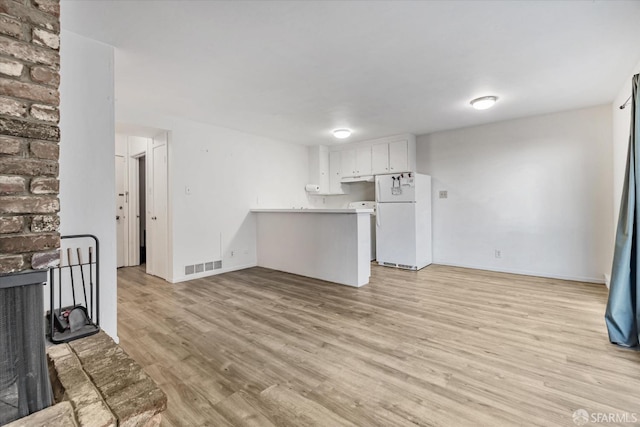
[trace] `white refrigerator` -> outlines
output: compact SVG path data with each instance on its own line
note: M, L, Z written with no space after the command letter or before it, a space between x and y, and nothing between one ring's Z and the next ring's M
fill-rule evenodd
M376 251L377 261L380 265L413 270L418 270L432 263L431 193L431 177L423 174L405 173L403 174L377 175L375 179L375 187L377 207L376 212Z

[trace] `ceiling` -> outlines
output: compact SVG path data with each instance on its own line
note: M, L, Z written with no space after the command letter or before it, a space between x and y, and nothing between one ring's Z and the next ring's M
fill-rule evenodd
M345 127L353 129L353 141L404 133L422 134L521 117L609 103L640 59L640 1L213 1L62 1L62 28L116 46L116 106L150 110L300 144L336 143L330 130ZM469 106L471 98L496 94L500 100L491 110L477 111Z

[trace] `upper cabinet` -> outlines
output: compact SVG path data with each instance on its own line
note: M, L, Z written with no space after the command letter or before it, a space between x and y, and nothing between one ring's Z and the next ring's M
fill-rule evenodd
M404 172L410 172L413 168L410 167L409 156L408 141L398 141L389 143L389 173Z
M391 173L406 172L412 172L415 168L411 166L412 163L410 159L409 144L409 140L402 140L392 142L375 144L372 148L372 167L374 175Z
M389 173L389 143L380 143L372 145L372 171L374 175L379 174L384 174Z
M372 174L374 175L416 171L416 148L415 137L411 135L394 138L389 138L384 142L375 142L372 146Z
M313 146L308 148L309 168L309 184L319 185L320 189L320 193L324 193L328 192L329 184L329 152L328 147L319 145L320 146Z
M342 172L342 177L352 177L356 175L356 152L355 147L354 149L350 149L339 152L340 154L339 159L340 157Z
M319 195L348 194L349 188L341 184L342 174L341 160L340 152L329 152L328 147L324 146L313 146L309 148L309 184L319 185L320 189L319 193L310 193Z
M341 152L333 151L329 153L329 190L328 194L344 194L348 193L348 187L343 186L341 182L343 174L342 171Z
M371 161L372 161L371 146L361 146L349 149L339 152L341 153L342 175L345 178L351 177L366 176L372 175Z
M416 141L414 135L407 134L374 140L333 146L321 146L309 147L310 174L309 179L311 183L320 185L320 195L347 194L350 186L341 184L341 182L351 182L367 180L373 180L372 175L386 174L416 171Z
M372 174L372 164L371 166L372 159L371 146L363 146L356 149L356 176L364 176Z

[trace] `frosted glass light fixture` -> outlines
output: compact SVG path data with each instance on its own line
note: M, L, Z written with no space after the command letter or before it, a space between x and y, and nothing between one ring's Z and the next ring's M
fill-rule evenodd
M469 103L474 107L472 108L474 108L478 110L484 110L490 108L497 102L498 98L499 97L493 96L486 96L474 99Z
M337 138L339 139L343 139L347 138L351 135L352 131L348 129L337 129L333 131L333 135Z

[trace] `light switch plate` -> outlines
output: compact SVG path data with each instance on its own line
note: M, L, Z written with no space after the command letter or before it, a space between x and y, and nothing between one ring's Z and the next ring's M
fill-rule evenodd
M443 190L439 191L439 198L442 199L447 199L448 197L448 191L446 190Z

